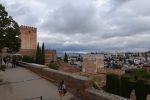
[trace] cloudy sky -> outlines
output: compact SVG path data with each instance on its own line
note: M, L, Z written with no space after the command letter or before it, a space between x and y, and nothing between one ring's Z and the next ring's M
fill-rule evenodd
M93 50L100 51L141 51L150 50L150 0L0 0L0 1L6 8L9 13L9 15L13 17L20 25L26 25L33 26L38 28L38 40L40 43L45 42L47 47L59 50L70 51L95 51Z

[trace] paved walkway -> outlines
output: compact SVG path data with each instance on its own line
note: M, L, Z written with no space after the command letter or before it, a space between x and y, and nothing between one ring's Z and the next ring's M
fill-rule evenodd
M9 68L4 72L0 71L0 79L3 79L3 82L0 83L0 100L23 100L27 99L28 100L32 100L29 98L39 97L41 96L45 99L42 100L60 100L59 97L58 93L57 86L56 86L48 81L40 77L36 74L24 68L18 67L16 68ZM75 100L72 98L74 98L72 94L68 92L67 93L63 100ZM34 100L40 100L40 98L36 98L38 99L31 99Z

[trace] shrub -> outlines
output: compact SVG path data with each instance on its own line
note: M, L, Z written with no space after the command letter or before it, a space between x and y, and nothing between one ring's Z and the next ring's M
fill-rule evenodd
M49 65L48 63L48 67L52 69L58 70L59 66L53 63L50 63Z
M22 56L20 55L13 55L12 58L18 60L16 61L21 61L22 60ZM8 56L6 57L10 59L10 56Z
M101 89L101 83L99 79L94 76L92 78L92 83L94 88L97 89Z
M127 70L126 73L127 75L128 73L131 77L132 78L136 80L147 77L147 73L148 74L146 70L142 69L129 69L131 70Z
M33 58L34 57L31 57L26 55L24 56L23 56L22 60L23 62L34 63L35 62Z
M145 85L145 80L138 80L135 85L135 88L136 100L146 100L147 96L148 92L147 94L148 91L146 91L147 87L146 83Z
M121 95L120 86L121 88L120 76L118 75L112 74L108 74L106 78L106 90L109 92L117 95Z
M130 82L131 78L129 76L125 75L121 76L121 91L120 89L121 93L121 97L122 96L126 98L130 98L130 96L132 89L132 83Z
M116 75L112 74L108 74L106 80L106 88L108 92L118 95L128 98L130 98L130 96L132 89L135 89L135 92L137 100L146 100L147 94L150 94L150 73L145 71L144 69L131 69L133 70L129 70L125 72L127 73L121 76Z

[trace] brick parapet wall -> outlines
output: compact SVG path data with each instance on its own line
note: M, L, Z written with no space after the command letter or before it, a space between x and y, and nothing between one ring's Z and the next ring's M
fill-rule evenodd
M59 66L59 70L64 70L62 71L73 73L77 72L81 72L81 70L78 66L69 64L70 63L66 63L62 61L58 61L57 64Z
M57 70L55 70L47 68L47 66L34 64L24 63L20 63L21 66L23 66L28 69L36 73L42 77L45 78L50 81L56 85L58 85L59 84L61 80L65 80L65 85L66 83L67 90L76 96L82 99L83 100L126 100L128 99L118 96L105 92L101 90L97 90L92 88L92 80L91 82L90 78L85 77L81 76L68 73L59 71Z

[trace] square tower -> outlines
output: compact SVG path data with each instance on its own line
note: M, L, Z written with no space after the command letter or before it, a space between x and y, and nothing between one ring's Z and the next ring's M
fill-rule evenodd
M21 42L21 49L29 49L36 50L37 36L37 28L28 26L25 26L21 25L20 28L21 36L20 34Z
M88 73L97 73L97 70L101 68L104 68L104 55L102 54L84 54L86 55L82 55L83 59L82 66L82 71Z

